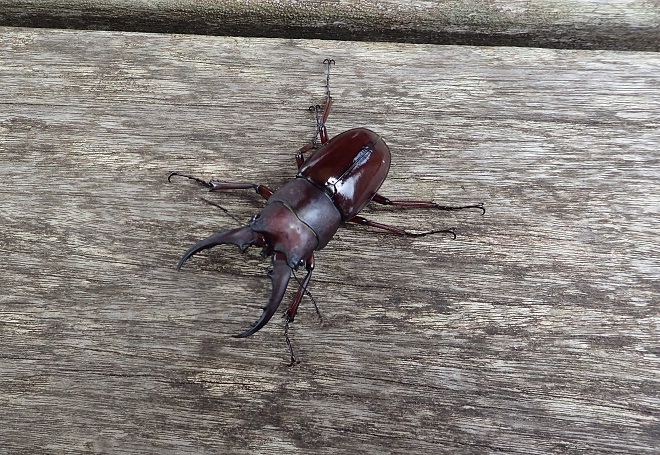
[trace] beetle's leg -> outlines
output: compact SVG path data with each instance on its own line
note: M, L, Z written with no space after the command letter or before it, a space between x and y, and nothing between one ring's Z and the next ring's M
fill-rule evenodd
M295 156L298 169L302 168L301 167L304 163L305 162L304 153L308 152L311 150L315 149L315 144L314 146L313 142L302 147L297 151Z
M212 192L219 191L229 190L236 189L254 189L257 194L261 195L264 199L268 200L273 193L273 190L268 187L264 185L251 183L231 182L227 182L214 179L209 181L210 189L208 190Z
M333 59L326 58L323 63L327 65L326 86L326 100L323 109L320 105L310 106L309 110L315 112L317 126L315 135L311 145L317 145L317 138L319 138L322 145L329 141L326 125L326 123L330 113L333 102L330 92L330 67L336 63ZM321 110L323 114L320 114Z
M206 187L211 191L220 191L236 189L253 189L265 199L267 200L274 192L266 186L259 184L243 182L228 182L212 179L208 182L196 177L176 172L171 172L168 177L168 182L171 182L171 176L181 176L192 180Z
M326 122L329 116L333 101L328 92L328 94L325 105L322 117L321 117L318 128L321 144L325 144L329 139L326 126Z
M298 359L295 355L289 335L289 322L287 319L285 322L285 329L284 331L285 341L291 357L290 362L288 366L290 367L294 365L299 363Z
M319 132L321 144L325 144L329 140L327 132L326 123L330 113L333 102L330 92L330 74L331 66L335 64L335 60L327 58L323 61L327 65L326 88L326 102L324 107L323 114L320 120L319 128Z
M283 315L285 319L285 328L284 333L285 339L291 358L290 367L300 362L295 355L289 335L289 326L291 322L293 322L300 303L303 297L307 292L307 288L311 278L312 272L314 268L314 255L312 254L305 260L305 268L307 271L305 278L301 281L299 281L299 288L292 303Z
M400 236L419 237L439 233L447 233L452 234L453 238L456 239L456 233L454 228L437 230L431 230L418 232L414 232L393 226L372 221L360 216L355 216L348 221L362 225L376 228L384 230Z
M326 95L328 99L331 98L330 93L330 74L331 66L335 64L335 60L333 59L328 58L324 59L323 63L327 65L326 89Z
M319 136L320 138L321 145L325 144L328 140L327 130L324 123L327 118L327 113L320 117L321 105L314 106L310 106L308 110L316 112L316 129L314 137L310 143L300 148L296 153L296 162L298 169L305 163L304 154L318 148ZM329 113L329 106L326 102L327 110L325 111Z
M315 262L314 261L314 255L312 254L306 259L305 264L305 268L307 272L305 276L301 282L299 282L299 288L294 299L292 304L289 307L284 314L285 319L289 322L293 322L298 310L299 305L303 297L307 292L307 288L310 281Z
M174 176L179 176L187 178L196 182L202 185L203 186L208 187L210 186L209 182L203 180L196 177L185 174L184 174L177 172L171 172L168 176L168 183L171 183L171 177Z
M479 203L460 206L448 206L442 205L429 201L405 200L392 200L379 194L376 194L371 201L381 204L395 206L417 208L429 208L448 211L467 209L478 209L482 210L482 215L485 214L485 207L483 203Z

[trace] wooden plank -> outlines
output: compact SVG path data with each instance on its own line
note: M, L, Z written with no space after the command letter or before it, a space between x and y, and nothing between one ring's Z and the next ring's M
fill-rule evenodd
M659 434L658 263L660 56L655 54L209 37L3 28L0 32L0 145L1 277L0 442L6 453L496 453L656 453ZM205 190L187 181L166 182L169 170L279 186L294 174L293 151L312 137L313 120L306 106L324 101L324 57L336 58L332 81L335 105L329 124L332 134L360 125L381 133L393 152L392 170L382 192L392 197L428 198L449 203L485 202L487 215L370 208L365 217L411 228L457 226L459 237L401 238L355 226L345 227L319 255L311 289L326 322L320 325L308 301L291 329L301 364L289 369L279 317L249 340L231 338L257 317L269 291L268 266L255 251L241 257L235 248L218 248L194 258L180 273L173 266L191 243L235 222L199 200ZM246 222L264 203L253 193L235 192L211 196Z
M261 0L206 0L202 2L195 0L39 0L4 0L0 5L0 25L60 28L70 28L241 36L400 42L417 43L453 44L651 51L660 51L660 8L657 1L608 0L503 0L437 1L365 0L360 2L331 0L265 2Z

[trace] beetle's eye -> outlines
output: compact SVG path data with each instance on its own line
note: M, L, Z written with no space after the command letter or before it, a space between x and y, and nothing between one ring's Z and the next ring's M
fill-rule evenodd
M338 180L334 177L329 177L326 182L325 186L326 190L330 196L334 196L337 192L336 184Z

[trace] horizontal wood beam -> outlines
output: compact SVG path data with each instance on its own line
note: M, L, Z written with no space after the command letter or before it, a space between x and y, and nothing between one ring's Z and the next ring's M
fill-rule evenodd
M425 1L369 0L359 2L338 0L296 1L177 0L91 0L6 0L0 3L0 25L38 27L94 29L216 35L421 43L537 47L576 49L598 49L660 51L660 8L656 2L617 0L605 2L598 0L535 0L491 1L485 0L429 2Z

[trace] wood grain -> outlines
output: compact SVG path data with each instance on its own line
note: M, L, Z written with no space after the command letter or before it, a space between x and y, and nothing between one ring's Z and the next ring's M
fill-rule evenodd
M569 49L594 49L660 51L660 7L657 0L441 0L432 2L419 0L203 0L3 0L0 4L0 25L60 28L69 28L239 36L397 42L465 45L541 47Z
M0 443L2 453L197 453L374 453L656 454L659 436L659 266L657 217L660 206L660 58L659 54L574 51L64 31L0 28L0 162L4 171L0 184L0 274L4 291L0 297ZM209 194L189 181L166 182L168 171L278 185L294 175L293 151L311 138L314 122L306 107L324 100L324 57L337 60L331 83L336 104L329 123L331 134L360 125L379 132L393 151L392 171L381 192L391 197L428 198L445 203L485 202L487 215L370 208L365 217L410 228L457 227L459 237L401 238L355 226L345 227L319 255L311 289L325 320L321 325L308 301L291 329L294 345L303 363L289 369L279 317L249 340L230 338L256 319L269 291L268 262L228 247L197 256L179 273L173 269L183 251L196 240L237 223L198 199ZM211 196L245 222L264 204L256 194L236 192Z

